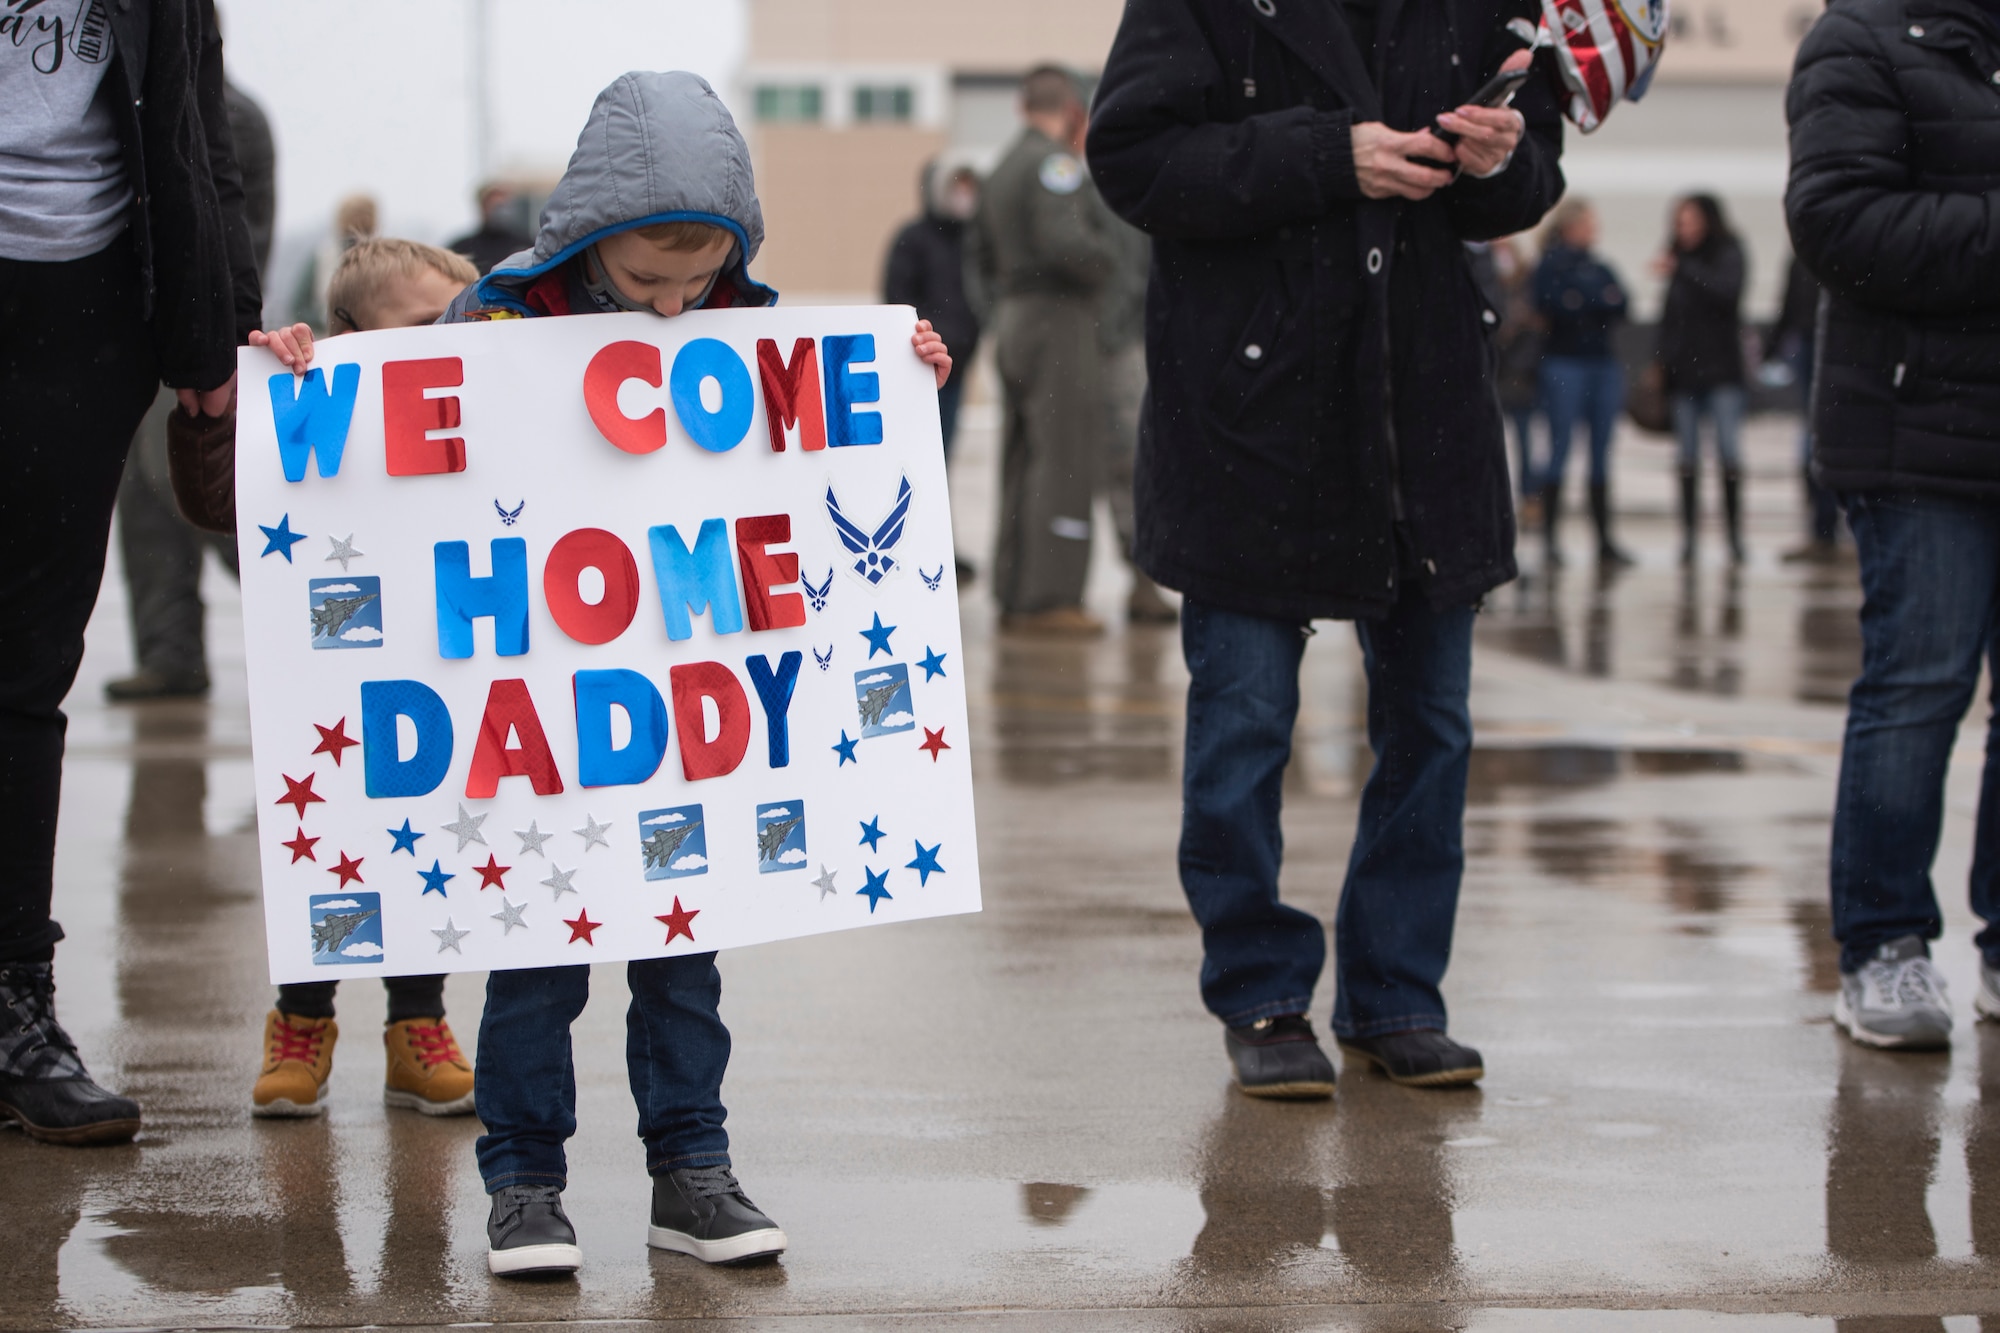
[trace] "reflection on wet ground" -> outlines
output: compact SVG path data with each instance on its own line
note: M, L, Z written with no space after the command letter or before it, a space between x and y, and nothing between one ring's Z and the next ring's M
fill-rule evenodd
M470 1151L478 1125L384 1112L376 1090L380 988L346 987L329 1115L319 1122L251 1123L244 1108L267 1003L239 655L220 650L214 703L117 710L96 703L100 682L126 665L114 580L75 702L60 862L63 1010L100 1073L145 1099L149 1126L135 1146L75 1153L0 1134L0 1328L737 1319L742 1327L1364 1331L2000 1330L2000 1029L1963 1027L1950 1055L1910 1059L1849 1048L1826 1022L1837 974L1823 887L1843 688L1856 656L1852 567L1672 568L1670 530L1636 486L1639 569L1603 582L1580 570L1498 593L1480 623L1464 900L1448 993L1454 1030L1486 1053L1483 1088L1440 1094L1400 1088L1347 1063L1332 1104L1258 1103L1229 1089L1220 1036L1195 994L1200 945L1175 879L1184 675L1174 630L1131 629L1085 644L998 639L977 590L965 612L987 912L979 916L765 946L723 960L736 1053L727 1090L738 1170L794 1240L781 1265L728 1272L644 1249L647 1188L622 1066L622 987L608 970L575 1032L581 1117L568 1200L587 1258L579 1281L498 1288L483 1269L485 1203ZM1327 625L1309 644L1285 820L1287 899L1332 918L1368 754L1357 654L1347 628ZM1956 765L1940 881L1949 926L1938 956L1961 999L1973 986L1963 884L1977 755ZM1791 473L1766 464L1758 546L1773 548ZM456 977L447 990L454 1026L471 1045L481 979ZM1115 608L1122 578L1107 558L1091 595ZM236 633L228 586L216 586L218 642Z

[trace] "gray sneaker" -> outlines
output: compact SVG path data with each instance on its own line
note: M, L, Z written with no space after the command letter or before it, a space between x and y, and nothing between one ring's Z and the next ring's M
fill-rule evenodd
M1883 1049L1926 1050L1947 1047L1952 1021L1945 979L1935 970L1921 938L1912 934L1880 946L1875 955L1855 973L1843 973L1834 1011L1834 1022L1860 1044Z
M1982 958L1979 973L1980 983L1974 998L1974 1009L1981 1019L2000 1020L2000 970L1987 966Z

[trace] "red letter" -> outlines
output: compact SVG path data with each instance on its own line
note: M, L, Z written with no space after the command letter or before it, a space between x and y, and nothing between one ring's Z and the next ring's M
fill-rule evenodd
M803 452L825 449L825 426L815 345L811 338L798 338L795 343L790 367L785 366L775 340L761 339L755 344L773 452L784 452L786 427L797 427Z
M528 776L537 795L560 794L563 786L537 714L523 679L509 679L492 682L466 784L467 799L490 799L495 795L498 779L508 776ZM510 731L519 736L522 745L514 749L506 746Z
M754 631L803 626L806 622L803 599L799 593L772 594L769 588L797 582L799 565L796 552L768 553L765 545L790 541L790 522L787 514L740 518L736 525L736 545L744 593L744 602L749 628Z
M664 406L637 420L626 417L618 407L618 391L628 379L637 379L657 389L663 385L661 350L650 344L627 340L609 344L594 355L585 372L583 386L585 402L593 422L608 441L627 453L645 454L663 447L668 437Z
M466 467L465 443L461 437L429 438L428 431L459 427L461 419L457 396L425 397L426 389L456 387L463 384L462 361L456 357L387 362L382 367L386 467L390 476L407 476L462 472Z
M638 569L634 557L618 537L601 529L588 528L572 531L557 541L545 562L544 593L550 614L564 633L579 643L595 645L609 642L623 633L636 614L639 591ZM586 568L597 568L604 581L604 593L596 604L584 601L579 591L579 577Z
M673 666L669 673L675 728L678 732L685 779L691 781L726 775L736 769L745 756L751 732L747 697L731 670L713 661ZM702 702L705 698L715 701L719 719L716 738L709 740Z

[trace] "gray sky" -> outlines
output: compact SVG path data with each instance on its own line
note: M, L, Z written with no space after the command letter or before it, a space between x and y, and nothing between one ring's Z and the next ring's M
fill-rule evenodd
M475 15L484 10L488 33L487 88L494 167L562 169L595 94L619 74L633 68L690 69L706 76L726 93L744 44L741 0L567 0L560 4L504 0L220 0L230 77L259 101L272 119L278 147L278 234L289 238L327 226L336 200L359 189L374 193L383 210L384 231L437 242L471 225L476 171L472 91Z

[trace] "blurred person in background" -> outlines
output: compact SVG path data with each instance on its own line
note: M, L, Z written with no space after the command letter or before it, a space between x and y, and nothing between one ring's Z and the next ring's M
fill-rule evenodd
M1102 302L1117 259L1110 218L1081 159L1088 110L1073 75L1057 66L1032 69L1020 87L1022 130L988 178L969 239L979 287L994 303L993 333L1002 388L1001 494L993 583L1005 630L1056 636L1101 634L1104 623L1082 605L1092 540L1092 509L1103 465L1105 429L1104 377L1099 335Z
M1540 400L1550 428L1548 463L1539 478L1547 564L1555 568L1564 564L1560 548L1561 495L1573 431L1579 419L1588 425L1590 447L1589 506L1596 534L1597 563L1604 567L1628 567L1634 562L1614 541L1610 489L1611 452L1616 423L1624 402L1624 372L1613 343L1614 328L1625 319L1629 298L1612 268L1593 253L1600 234L1597 212L1587 200L1571 197L1557 207L1545 231L1544 249L1533 279L1533 304L1547 327L1539 373Z
M466 257L481 277L511 255L529 249L533 239L520 229L513 216L517 197L513 188L501 182L487 182L477 190L476 203L481 221L478 228L449 242L445 248Z
M2000 638L2000 234L1994 222L2000 188L2000 101L1990 80L2000 65L2000 15L1988 0L1837 0L1803 40L1787 92L1791 171L1785 205L1795 251L1823 289L1811 423L1819 481L1839 494L1860 562L1863 666L1850 695L1830 850L1829 885L1841 976L1833 1019L1856 1042L1876 1048L1931 1049L1947 1045L1954 1020L1945 981L1928 955L1944 926L1931 873L1944 823L1946 780L1961 723ZM1970 907L1981 920L1976 1012L2000 1018L2000 723L1989 722L1985 765L1973 831Z
M1742 535L1742 463L1740 431L1746 398L1740 308L1748 274L1744 246L1728 226L1720 202L1710 194L1694 194L1675 203L1667 246L1654 265L1654 273L1669 280L1658 333L1658 351L1678 442L1684 566L1695 563L1700 521L1701 424L1706 419L1712 426L1720 471L1726 531L1732 562L1740 565L1748 558Z
M128 1141L141 1126L140 1106L95 1084L55 1012L54 952L64 933L50 913L66 722L61 706L83 657L84 632L99 594L115 499L134 433L163 380L189 415L225 419L233 408L237 344L258 327L261 297L225 104L221 39L209 0L125 0L81 5L76 27L54 42L0 42L0 400L0 465L5 467L6 522L0 524L0 839L10 855L0 890L0 1115L39 1140L75 1145Z
M1806 417L1800 436L1800 468L1809 530L1803 544L1784 553L1785 563L1822 563L1838 559L1839 512L1837 495L1815 477L1810 419L1820 286L1796 253L1791 263L1778 319L1769 332L1764 350L1764 362L1784 367L1798 388Z
M105 696L120 702L205 695L209 687L205 642L205 610L199 587L205 552L211 549L233 576L238 557L234 536L203 532L182 518L172 490L168 459L167 416L176 403L174 391L162 387L133 441L119 490L116 524L136 665L135 673L106 682ZM224 97L245 199L245 213L260 284L268 268L275 213L275 148L268 119L255 101L232 83L225 83Z
M1127 601L1127 620L1138 624L1172 624L1178 620L1178 611L1134 560L1135 524L1135 465L1142 411L1147 389L1145 342L1145 302L1151 262L1151 244L1145 233L1112 215L1109 230L1115 254L1111 277L1104 292L1099 341L1104 360L1107 435L1101 481L1123 557L1133 578Z
M373 197L366 194L355 194L342 199L337 206L329 233L316 247L294 286L291 301L291 322L308 324L315 332L324 333L331 329L326 301L327 287L342 255L357 242L376 235L379 228L378 206Z
M1512 424L1516 450L1515 480L1521 527L1538 527L1541 521L1540 476L1534 429L1535 418L1541 410L1540 369L1547 330L1533 300L1533 265L1523 249L1522 238L1504 237L1489 243L1468 243L1475 278L1499 320L1496 336L1498 390L1502 407Z

